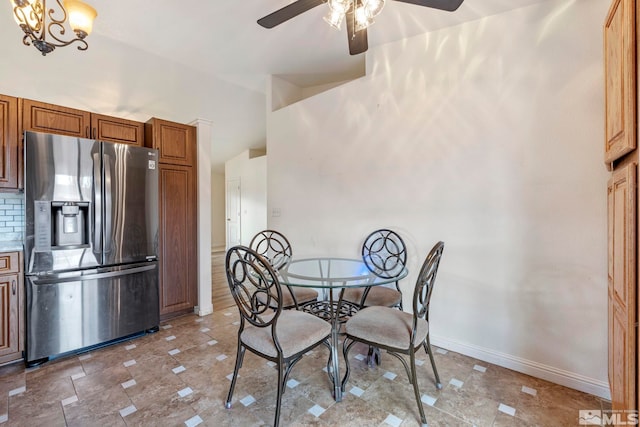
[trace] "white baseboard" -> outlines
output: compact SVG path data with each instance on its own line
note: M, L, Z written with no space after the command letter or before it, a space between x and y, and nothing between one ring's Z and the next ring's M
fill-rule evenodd
M213 304L209 304L205 306L195 306L194 309L194 313L198 315L199 316L205 316L213 313Z
M436 335L430 335L431 344L436 346L500 366L571 388L609 400L611 399L610 391L608 383L591 378L575 373L496 351L494 350L460 342Z

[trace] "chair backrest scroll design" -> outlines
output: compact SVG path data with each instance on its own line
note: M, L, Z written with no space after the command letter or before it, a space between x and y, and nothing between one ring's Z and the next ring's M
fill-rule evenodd
M282 309L282 294L277 274L269 262L258 253L245 246L234 246L227 251L225 265L228 284L241 316L241 330L245 320L255 326L264 327L274 325Z
M429 307L431 296L441 258L444 248L444 242L440 241L431 250L424 261L419 273L414 292L413 304L414 322L414 333L415 331L415 324L418 318L422 318L428 321Z
M395 232L389 229L380 229L371 233L365 240L362 247L362 257L369 270L380 277L385 278L392 278L397 276L405 266L407 261L407 255L406 246L402 238Z

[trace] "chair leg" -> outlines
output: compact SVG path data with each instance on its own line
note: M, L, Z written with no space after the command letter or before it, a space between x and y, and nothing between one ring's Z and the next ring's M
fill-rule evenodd
M423 346L430 359L431 364L434 372L436 383L436 388L438 389L442 389L442 385L439 376L436 366L430 343L429 335L427 335L426 339L423 343Z
M274 427L278 427L279 423L281 407L282 398L284 390L285 372L283 372L285 368L282 361L278 361L278 385L277 394L276 409L274 423Z
M245 349L241 343L238 339L238 346L237 350L236 361L233 375L228 395L225 405L226 409L230 409L231 407L232 398L239 370L242 365Z
M411 377L410 380L414 388L414 392L420 415L422 427L427 427L427 423L425 414L421 399L418 383L415 360L415 349L410 350Z
M381 362L381 352L379 348L373 346L369 346L367 358L367 363L369 367L373 367L375 365L374 364L379 366Z

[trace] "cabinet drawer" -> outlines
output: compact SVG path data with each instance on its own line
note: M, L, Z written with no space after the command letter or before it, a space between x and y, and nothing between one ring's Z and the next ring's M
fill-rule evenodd
M16 273L20 271L20 252L5 252L0 254L0 274L12 273Z

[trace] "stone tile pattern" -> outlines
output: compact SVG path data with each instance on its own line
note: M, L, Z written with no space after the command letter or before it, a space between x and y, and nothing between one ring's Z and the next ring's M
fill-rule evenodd
M226 410L224 405L235 361L238 313L232 307L202 318L188 315L165 322L158 332L83 354L54 360L39 367L27 369L20 363L0 367L0 426L258 426L273 424L277 376L275 368L250 352L246 353L234 395L232 409ZM610 410L610 403L599 398L455 353L442 351L434 353L444 389L437 391L427 354L420 352L419 359L423 362L418 369L423 404L430 426L578 426L578 410L583 409ZM326 365L328 350L322 346L307 355L293 368L283 399L281 425L348 426L416 426L420 424L412 388L399 361L383 352L381 366L368 367L363 356L367 350L364 346L351 349L352 373L343 401L338 404L333 400L326 373L322 370Z
M21 194L0 193L0 241L22 241L24 232L24 208L23 195Z

